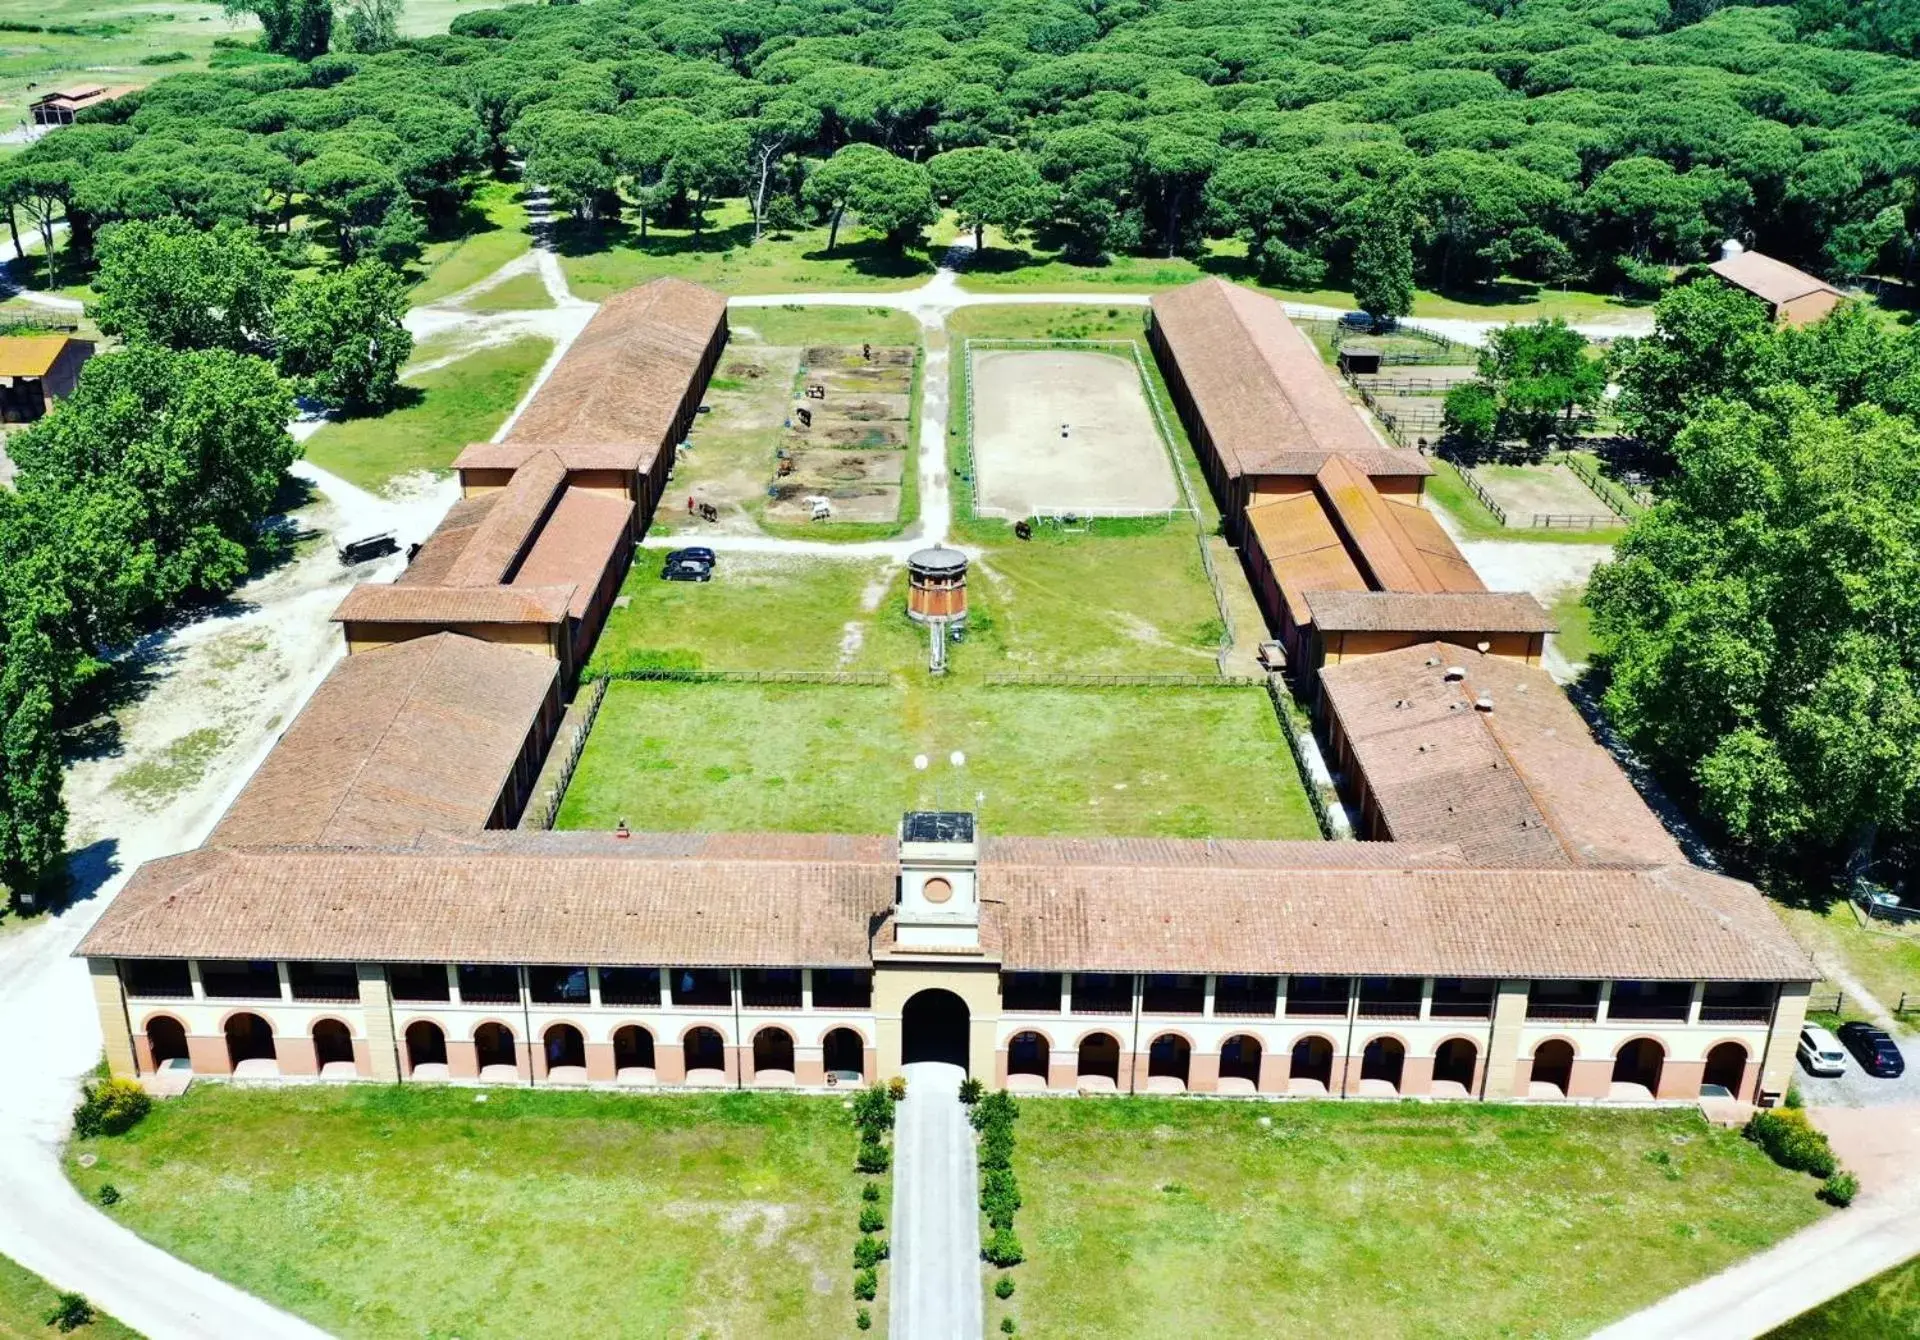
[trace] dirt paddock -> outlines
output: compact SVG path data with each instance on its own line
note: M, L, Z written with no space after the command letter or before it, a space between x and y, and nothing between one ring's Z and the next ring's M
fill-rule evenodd
M1179 496L1168 455L1147 404L1135 363L1118 354L1072 350L983 350L972 353L973 453L977 507L1016 518L1044 512L1152 513L1177 506Z
M1536 515L1613 517L1610 509L1570 470L1562 464L1548 462L1528 466L1486 465L1475 467L1474 474L1505 512L1508 527L1532 527Z

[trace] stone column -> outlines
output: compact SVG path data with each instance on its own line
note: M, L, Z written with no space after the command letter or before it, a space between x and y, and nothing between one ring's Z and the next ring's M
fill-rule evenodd
M110 1073L116 1077L133 1078L140 1072L135 1060L131 1028L115 960L107 958L89 958L88 963L94 999L104 1035L106 1058Z
M381 965L362 963L357 965L364 1026L368 1044L370 1075L373 1079L397 1083L400 1077L397 1048L389 988Z
M1503 980L1498 985L1493 1005L1493 1016L1485 1058L1484 1079L1484 1096L1489 1099L1506 1099L1524 1095L1516 1092L1516 1073L1519 1056L1521 1030L1524 1024L1530 983L1525 980Z

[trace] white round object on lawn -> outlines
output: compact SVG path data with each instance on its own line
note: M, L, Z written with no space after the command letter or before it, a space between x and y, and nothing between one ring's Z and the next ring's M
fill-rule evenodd
M923 754L914 756L913 765L917 771L925 771L929 766L929 759L927 755Z
M963 751L955 750L950 755L950 764L956 768L964 766L966 762L966 756Z

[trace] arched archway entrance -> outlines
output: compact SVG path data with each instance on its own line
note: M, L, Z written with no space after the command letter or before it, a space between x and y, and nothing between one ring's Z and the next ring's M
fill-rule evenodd
M967 1069L969 1060L970 1013L964 1001L952 992L935 987L919 992L907 1001L903 1012L902 1063L941 1062Z
M583 1080L586 1065L583 1034L576 1026L558 1022L547 1029L543 1038L545 1057L549 1077L564 1081ZM582 1072L575 1076L574 1071Z
M1222 1092L1249 1092L1257 1090L1260 1074L1262 1047L1260 1041L1251 1035L1241 1034L1227 1038L1221 1045L1219 1074Z
M1664 1048L1651 1038L1636 1038L1624 1045L1616 1055L1612 1076L1613 1083L1636 1085L1645 1088L1649 1096L1657 1096L1664 1064Z
M514 1033L504 1025L490 1021L481 1024L474 1032L475 1053L480 1078L490 1080L510 1080L518 1077L517 1042Z
M1025 1077L1024 1088L1045 1088L1049 1079L1050 1049L1047 1039L1036 1031L1023 1031L1014 1035L1009 1041L1007 1063L1009 1087L1014 1087L1014 1077Z
M859 1084L865 1081L865 1044L860 1035L852 1029L836 1028L826 1034L822 1042L823 1064L831 1083Z
M752 1049L754 1082L764 1084L793 1084L795 1077L795 1050L792 1036L781 1028L767 1026L754 1035Z
M630 1082L651 1081L656 1068L654 1039L650 1032L636 1025L625 1025L613 1033L613 1044L616 1078Z
M1551 1039L1539 1044L1534 1052L1530 1069L1530 1090L1533 1097L1566 1097L1570 1088L1574 1055L1572 1044L1560 1039Z
M325 1075L329 1065L342 1065L351 1070L354 1066L354 1050L351 1034L345 1023L332 1019L324 1019L313 1024L312 1035L316 1062L321 1074Z
M1702 1079L1703 1086L1717 1086L1736 1098L1740 1097L1744 1084L1748 1055L1745 1047L1736 1042L1723 1042L1713 1047L1708 1053Z
M1477 1064L1477 1044L1464 1038L1453 1038L1442 1043L1435 1053L1433 1080L1435 1085L1458 1085L1462 1091L1468 1092L1472 1090Z
M1149 1047L1148 1092L1185 1092L1190 1078L1191 1048L1186 1039L1176 1034L1163 1034L1153 1039Z
M427 1020L416 1020L408 1025L404 1033L409 1075L423 1079L446 1077L447 1051L445 1033L438 1024ZM436 1068L422 1074L423 1067Z
M704 1026L698 1026L688 1031L682 1038L683 1056L686 1080L690 1084L719 1084L731 1082L726 1073L726 1043L717 1030Z
M1332 1043L1324 1037L1310 1036L1298 1040L1293 1046L1289 1070L1290 1083L1318 1084L1323 1090L1331 1086Z
M225 1031L230 1064L236 1071L246 1061L277 1061L277 1056L272 1029L263 1018L255 1014L242 1012L234 1015L226 1022Z
M1077 1077L1082 1084L1091 1079L1103 1079L1117 1088L1119 1075L1119 1042L1112 1034L1094 1033L1082 1039L1077 1047Z
M1405 1047L1399 1040L1389 1037L1378 1037L1368 1041L1363 1048L1360 1077L1364 1086L1369 1081L1386 1086L1395 1092L1399 1091L1403 1080Z
M153 1018L147 1025L146 1034L153 1067L157 1070L166 1066L168 1062L176 1060L189 1060L190 1056L184 1028L179 1020L164 1015Z

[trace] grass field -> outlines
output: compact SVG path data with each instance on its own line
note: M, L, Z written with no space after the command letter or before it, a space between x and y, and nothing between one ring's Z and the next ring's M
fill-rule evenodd
M58 1291L8 1258L0 1257L0 1340L45 1340L60 1333L47 1325L46 1317L57 1301ZM95 1321L70 1334L81 1340L138 1340L139 1334L110 1317L96 1311Z
M461 233L457 237L431 242L424 248L417 267L421 276L409 295L415 305L440 301L471 286L530 249L531 243L521 189L517 184L489 180L480 186L470 203ZM537 305L552 306L549 299Z
M1746 1256L1821 1217L1810 1180L1778 1169L1736 1132L1709 1128L1693 1113L1531 1109L1499 1105L1323 1104L1264 1106L1129 1099L1103 1102L1023 1102L1015 1161L1024 1203L1018 1227L1028 1255L1012 1305L1023 1334L1082 1338L1189 1336L1577 1336Z
M1471 491L1455 464L1436 456L1430 460L1436 472L1426 481L1426 496L1451 516L1468 540L1490 540L1545 543L1598 544L1616 542L1624 533L1624 529L1580 531L1557 529L1539 529L1504 526Z
M1920 1260L1913 1261L1877 1276L1768 1334L1765 1340L1865 1340L1869 1337L1891 1340L1920 1336Z
M1822 910L1775 905L1799 943L1823 966L1831 961L1849 972L1889 1010L1895 1007L1904 993L1920 1001L1920 928L1863 927L1846 899L1836 899Z
M1569 588L1552 601L1550 610L1559 628L1554 641L1561 654L1569 662L1576 665L1590 662L1593 655L1593 641L1591 627L1592 616L1584 601L1585 588Z
M474 294L459 304L466 310L478 313L552 309L555 304L541 276L534 272L524 272L512 276Z
M771 293L853 289L896 290L915 287L935 269L924 250L910 249L896 256L853 229L843 227L833 253L828 253L825 227L764 236L758 245L751 245L752 222L744 199L720 201L709 211L707 228L697 237L690 228L649 227L647 242L641 243L637 224L627 222L591 228L568 221L557 230L557 244L572 293L595 302L625 288L664 275L675 275L731 293Z
M418 400L382 415L326 424L305 442L305 456L315 464L363 488L380 492L398 477L416 471L446 471L464 444L488 439L522 397L553 348L550 341L530 336L476 351L444 367L405 380L419 393Z
M827 561L740 553L725 554L711 583L671 583L660 580L664 551L640 549L622 589L627 605L613 610L596 647L589 672L640 668L832 670L853 659L844 649L849 622L865 629L894 577L895 566L886 560Z
M1266 694L1258 689L988 687L897 677L885 686L614 682L558 816L558 827L612 829L621 818L660 830L891 832L904 809L973 807L991 832L1043 835L1318 837L1318 830ZM931 772L913 770L916 753L938 760ZM950 768L946 758L955 750L966 753L965 769Z
M471 1091L385 1087L255 1091L209 1085L161 1106L128 1137L72 1145L68 1171L88 1199L109 1180L124 1197L109 1213L160 1247L345 1337L678 1337L701 1335L792 1340L848 1334L852 1317L850 1257L858 1211L854 1132L839 1101L783 1095L637 1097L493 1090L481 1106ZM89 1170L70 1160L87 1152L100 1160Z

